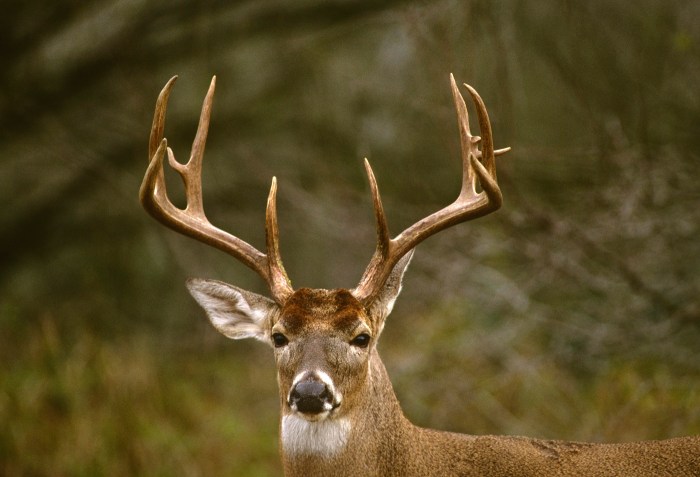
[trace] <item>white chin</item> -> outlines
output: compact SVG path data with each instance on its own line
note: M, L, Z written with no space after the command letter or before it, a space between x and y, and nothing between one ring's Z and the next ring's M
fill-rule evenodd
M340 452L347 444L351 429L350 421L346 418L328 419L330 412L324 412L319 414L309 415L296 412L282 417L281 434L282 445L285 452L289 454L298 454L330 456Z

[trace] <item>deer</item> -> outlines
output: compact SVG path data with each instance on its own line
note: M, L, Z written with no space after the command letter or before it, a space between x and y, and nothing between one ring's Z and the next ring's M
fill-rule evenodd
M392 238L374 174L366 158L364 162L373 204L377 238L375 250L356 288L323 289L293 288L281 260L276 206L277 180L273 177L267 201L265 219L265 254L241 239L212 225L204 214L201 174L217 76L213 77L205 97L189 161L185 164L178 162L163 135L167 103L177 75L167 82L157 99L149 143L149 162L139 193L141 204L152 217L171 229L227 253L257 273L269 286L270 298L216 280L192 278L185 285L218 332L231 339L256 338L272 348L276 365L280 407L279 448L285 476L541 476L700 476L700 435L630 443L583 443L512 436L468 435L418 427L405 418L376 345L402 287L402 280L417 245L430 236L459 223L482 217L499 209L503 200L496 174L496 158L511 149L494 149L491 125L484 102L473 87L464 85L475 106L481 136L471 134L467 106L453 75L449 76L457 117L461 147L462 181L460 193L454 202L420 220ZM167 196L164 170L164 157L183 180L187 203L184 209L176 207Z

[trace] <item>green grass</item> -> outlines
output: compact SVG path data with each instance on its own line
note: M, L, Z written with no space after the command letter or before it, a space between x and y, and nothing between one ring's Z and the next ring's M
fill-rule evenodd
M3 424L0 443L2 458L0 474L7 476L72 476L93 475L115 476L134 475L163 476L234 475L267 476L280 474L276 445L277 396L272 370L261 365L256 378L247 366L228 362L220 349L163 346L155 336L146 333L106 342L90 334L63 335L51 319L44 319L38 327L30 331L20 345L4 344L14 349L3 368L0 401L0 420Z

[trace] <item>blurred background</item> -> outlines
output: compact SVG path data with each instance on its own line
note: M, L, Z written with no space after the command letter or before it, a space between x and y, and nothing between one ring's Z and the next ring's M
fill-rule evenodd
M700 2L689 0L527 2L523 0L154 1L138 0L66 1L6 0L0 27L0 202L0 474L8 476L153 475L281 475L277 446L278 402L272 352L259 342L231 342L214 331L183 286L187 276L214 277L264 294L267 290L255 274L228 256L167 230L142 211L136 196L147 162L147 142L156 96L170 76L180 75L170 101L165 133L179 160L185 162L211 75L219 76L204 169L205 207L211 222L263 248L264 205L272 175L277 176L282 253L294 286L351 287L356 284L374 249L373 216L361 159L371 159L394 234L455 198L460 186L459 143L448 73L478 89L491 115L497 147L513 146L497 167L506 204L498 213L445 231L420 245L379 347L407 416L417 424L468 433L509 434L598 442L652 439L700 433L700 28ZM182 206L182 184L171 174L168 190Z

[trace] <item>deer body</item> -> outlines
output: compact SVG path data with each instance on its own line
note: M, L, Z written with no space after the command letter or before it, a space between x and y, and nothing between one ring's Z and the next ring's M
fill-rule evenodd
M525 477L574 476L598 477L623 476L648 477L700 476L700 438L683 438L622 444L597 444L533 439L524 437L492 436L474 436L420 428L409 422L402 413L379 355L375 354L371 358L375 371L369 384L368 401L384 399L381 411L366 401L358 410L347 443L333 454L317 453L312 450L302 454L285 452L283 442L281 450L286 475L316 477L326 476L349 477L361 476L429 477L459 476L490 477L516 476Z
M186 285L217 330L232 339L255 338L274 348L280 403L280 450L286 476L500 476L656 476L700 476L700 436L626 444L592 444L503 436L473 436L420 428L410 423L404 416L376 347L387 318L400 292L402 280L416 245L431 235L454 224L486 215L501 206L501 192L496 180L495 157L508 149L494 150L489 120L482 100L472 88L466 86L476 105L482 137L471 135L465 103L452 78L452 90L458 116L462 149L463 187L455 202L421 220L391 239L376 182L369 163L365 163L373 199L377 229L377 248L357 287L350 289L293 289L280 259L275 200L277 182L273 179L266 211L267 254L261 252L242 240L211 225L204 215L201 190L201 167L215 83L213 79L203 107L190 161L186 165L176 161L163 136L165 110L174 77L159 95L149 144L150 162L139 194L146 211L169 227L229 253L257 272L269 284L272 299L215 280L189 279ZM166 152L171 166L183 177L187 194L187 209L178 209L167 199L162 162Z

